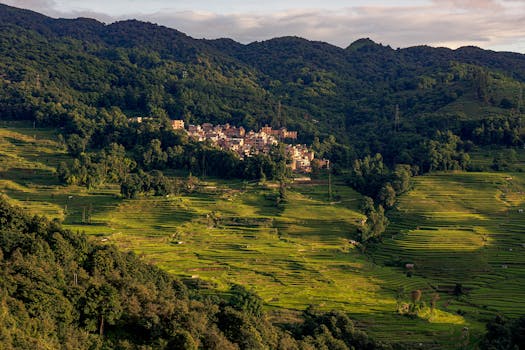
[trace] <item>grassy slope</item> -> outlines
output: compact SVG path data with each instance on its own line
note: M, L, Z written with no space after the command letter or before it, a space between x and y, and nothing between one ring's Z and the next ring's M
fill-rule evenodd
M231 282L244 284L258 293L273 310L301 309L310 304L347 310L376 336L386 340L433 343L451 347L463 338L462 329L466 324L474 334L479 333L482 320L499 310L513 316L525 312L523 288L525 284L522 229L525 225L525 214L518 213L525 181L524 176L490 173L442 174L417 178L414 190L403 197L390 227L390 238L375 252L365 255L349 243L356 230L356 223L362 216L356 211L360 196L343 185L335 186L342 202L329 204L324 185L297 186L289 191L289 203L282 209L277 209L267 195L274 190L250 185L245 189L241 183L215 181L206 183L198 192L190 195L120 201L115 185L89 192L81 188L59 186L51 173L58 162L66 157L65 152L53 139L52 131L11 126L0 129L0 190L22 205L36 212L63 219L67 227L86 231L96 239L144 254L145 258L178 275L201 278L213 282L222 290ZM438 310L419 319L412 319L396 314L398 302L409 300L409 292L420 288L427 304L435 288L442 294ZM448 293L457 281L468 289L468 296L459 301ZM393 261L415 262L414 277L407 277L402 266L384 267ZM81 223L82 211L93 211L91 225ZM465 317L455 314L458 309L468 312Z
M468 289L468 296L463 303L458 303L457 307L476 314L484 314L486 310L502 312L512 317L525 314L525 305L522 301L525 296L525 274L525 237L522 232L525 225L525 214L518 212L524 205L525 198L523 194L525 178L522 174L488 173L461 173L457 174L442 174L420 177L416 179L415 189L403 198L399 204L399 210L390 229L394 234L393 239L388 239L380 254L385 260L400 257L410 260L416 264L416 274L431 279L431 286L444 290L458 282Z

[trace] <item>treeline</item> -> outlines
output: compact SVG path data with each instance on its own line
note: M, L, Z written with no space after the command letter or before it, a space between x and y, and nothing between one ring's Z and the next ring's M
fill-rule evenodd
M407 165L396 165L392 172L384 162L381 154L376 154L374 157L368 156L362 159L355 160L349 176L346 180L348 184L365 196L361 208L362 212L366 215L366 219L359 228L360 240L363 242L380 239L380 235L384 232L388 224L388 220L385 214L385 209L390 209L394 206L397 196L409 190L411 186L411 177L417 174L418 168Z
M248 350L259 349L389 349L389 346L375 342L362 331L356 329L353 322L343 313L336 311L326 313L310 308L303 313L301 322L279 328L270 323L263 309L262 300L242 287L234 286L224 298L215 295L208 289L202 293L203 283L186 284L155 267L141 261L132 253L121 253L112 246L94 245L86 236L63 229L58 222L28 215L19 208L9 205L4 198L0 198L0 342L4 350L33 348L72 349L244 349Z
M249 180L275 180L285 178L291 174L287 165L288 161L283 144L273 146L268 154L261 154L242 160L233 152L220 149L212 144L193 141L183 132L173 132L168 120L160 118L139 123L129 123L125 120L116 125L73 126L69 128L69 132L63 140L69 154L75 159L71 162L60 164L56 172L63 183L81 185L92 189L105 183L121 183L128 187L136 187L138 177L145 180L144 174L150 172L156 181L167 182L165 178L158 176L159 172L166 170L178 170L198 176L211 176L229 179L238 178ZM112 111L118 114L118 110Z

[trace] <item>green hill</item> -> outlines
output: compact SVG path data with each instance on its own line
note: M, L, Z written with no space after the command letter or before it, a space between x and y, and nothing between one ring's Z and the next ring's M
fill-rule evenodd
M3 53L0 61L2 92L0 96L1 119L37 119L40 123L66 126L76 132L98 116L100 109L118 107L128 115L151 115L185 119L190 122L232 123L255 129L267 123L299 130L302 141L312 141L315 136L325 138L330 135L359 155L380 152L389 163L418 161L416 146L439 130L449 129L466 141L483 143L474 130L495 123L506 124L519 137L514 143L522 142L521 125L515 125L523 111L523 84L525 80L525 55L487 51L471 47L453 50L423 46L396 50L363 39L345 49L327 44L294 37L286 37L244 45L228 40L196 40L175 30L137 21L124 21L108 25L89 19L66 20L49 18L36 13L0 5L0 47ZM347 166L351 160L329 149L326 154ZM283 110L278 113L280 102Z
M106 25L91 19L55 19L0 4L0 192L6 196L2 201L0 264L7 273L0 286L0 342L19 348L33 346L53 349L71 335L72 343L94 348L239 348L243 349L380 348L354 327L398 348L477 348L481 343L485 323L502 313L514 319L524 314L523 205L525 182L523 175L525 55L488 51L470 47L454 50L422 46L396 50L363 38L344 48L291 36L244 45L228 39L197 40L173 29L133 20ZM168 119L183 119L188 123L230 123L254 130L266 124L299 131L299 142L310 143L317 157L331 160L330 184L321 170L309 184L286 182L286 158L277 146L269 156L261 155L242 160L209 144L198 143L171 129ZM82 297L64 304L72 318L61 320L61 310L42 307L69 297L75 291L83 295L103 285L90 261L98 251L110 251L115 260L129 259L114 272L105 271L109 289L124 298L128 313L110 316L107 338L96 336L99 324ZM67 250L84 249L81 257L69 256L67 267L56 257L54 229L69 241ZM374 217L383 211L379 204L386 204L389 226L367 242L363 237ZM133 285L142 292L153 287L150 310L133 311ZM17 278L16 269L22 260L27 276L37 275L54 287L32 294L30 278ZM73 265L86 277L80 291L69 286ZM167 284L180 285L185 294L162 299L160 291ZM123 281L135 264L155 277ZM59 221L32 219L6 203L15 203L27 211ZM169 304L180 305L182 322L168 306L166 315L155 311ZM152 120L137 124L128 119L135 116L152 116ZM44 256L49 263L43 272L33 263ZM140 256L119 254L111 245ZM11 211L21 225L9 221ZM36 241L37 252L30 249L30 240ZM165 272L142 264L146 260ZM83 231L88 238L65 230ZM209 325L207 332L196 325Z

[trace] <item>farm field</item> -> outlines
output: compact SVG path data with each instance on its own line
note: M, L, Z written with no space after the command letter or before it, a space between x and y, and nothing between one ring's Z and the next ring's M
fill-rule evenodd
M525 257L525 214L518 212L524 201L525 176L520 174L488 173L440 174L415 178L414 190L400 197L397 211L390 213L391 223L383 244L364 252L352 243L362 216L359 212L360 195L338 181L334 186L337 202L329 202L326 184L290 185L287 203L281 208L274 206L275 187L231 181L206 180L192 194L166 197L144 197L134 200L123 200L118 196L119 188L113 185L90 191L80 187L60 185L53 173L58 163L68 157L51 130L39 130L11 125L0 129L0 191L20 205L34 212L63 220L66 227L85 232L102 244L113 244L141 255L147 260L178 276L208 282L212 290L225 291L231 282L242 284L263 298L274 318L293 318L294 312L310 305L346 310L375 337L388 341L423 343L426 348L454 348L459 343L473 342L483 329L483 322L499 312L514 316L525 314ZM427 305L434 293L441 295L433 313L411 318L397 314L399 304L410 300L410 291L421 289ZM452 294L456 284L461 284L464 294L458 297ZM407 276L406 263L415 264L411 277ZM91 217L89 224L84 222L86 213ZM470 333L465 335L464 327L468 327Z
M414 190L403 196L398 204L398 211L391 216L390 234L381 247L374 252L374 257L386 264L398 261L409 262L415 264L414 275L428 279L433 290L449 291L460 283L465 293L458 305L452 306L480 318L489 312L499 312L516 317L525 313L525 242L524 186L525 176L520 173L509 174L501 173L458 173L430 175L416 178Z

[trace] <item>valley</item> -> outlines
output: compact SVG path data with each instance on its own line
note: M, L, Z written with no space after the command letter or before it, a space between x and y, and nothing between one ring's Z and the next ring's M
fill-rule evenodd
M35 129L24 123L4 123L0 129L1 150L10 154L0 160L0 191L17 204L33 212L63 221L65 228L86 232L98 244L114 244L120 248L136 252L144 259L177 276L203 285L212 293L223 293L232 282L244 285L262 298L274 321L293 319L296 312L312 305L328 310L335 309L346 311L373 336L388 342L425 343L430 348L461 341L475 343L488 319L501 312L510 316L523 314L525 307L519 300L524 297L525 245L525 214L520 210L524 200L525 176L520 173L439 173L416 177L411 191L400 197L396 209L389 213L390 224L382 242L364 249L355 241L358 227L364 217L359 210L361 195L336 178L333 188L333 201L329 200L326 181L322 179L308 183L288 184L286 204L277 207L274 200L276 189L270 181L265 184L235 180L203 179L192 193L160 197L142 196L137 199L121 199L117 185L104 185L92 191L82 187L60 185L54 173L58 163L69 157L51 129ZM410 302L410 292L421 289L426 306L415 317L399 314L400 305ZM428 308L435 293L439 295L435 309ZM454 293L460 283L461 294Z

